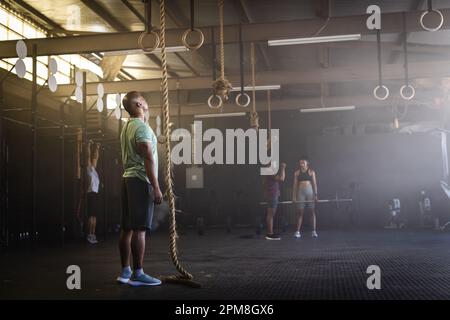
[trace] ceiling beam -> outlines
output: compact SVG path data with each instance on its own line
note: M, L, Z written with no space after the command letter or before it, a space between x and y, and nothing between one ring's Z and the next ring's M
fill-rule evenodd
M137 40L142 31L133 32L72 36L58 38L30 39L26 41L30 53L32 44L37 44L37 55L44 55L84 53L139 49ZM304 19L302 20L286 21L266 23L258 23L242 25L244 42L265 42L270 39L277 39L309 36L320 28L323 24L323 19ZM366 34L375 34L366 28L367 14L334 17L330 19L328 26L322 33L323 36L357 33ZM383 18L383 33L397 33L402 32L402 13L384 13ZM179 46L181 42L181 36L185 29L167 29L166 34L166 46ZM0 48L0 58L10 58L17 57L15 50L16 41L2 41ZM423 31L418 23L421 12L407 12L407 28L410 32ZM224 27L224 43L238 43L238 25L229 25ZM450 9L440 9L444 16L444 22L442 30L450 29ZM218 35L217 25L216 27L200 27L205 36L205 44L211 44L211 28L215 28Z
M295 84L310 84L333 83L371 81L375 82L378 78L377 71L377 63L347 66L331 67L324 69L314 69L298 71L276 71L258 72L257 85L269 85L278 84L282 85ZM410 63L410 79L435 78L450 77L450 61L441 61ZM133 90L145 92L160 92L161 79L152 79L150 80L137 80L104 82L105 93L121 93ZM206 89L211 88L211 81L210 77L187 77L189 78L169 79L169 90L176 90L179 83L179 89L184 90ZM404 71L402 63L384 65L383 79L387 80L401 80L404 76ZM66 96L72 93L75 88L75 84L69 84L65 85L59 85L55 95L58 96ZM87 95L96 95L98 82L87 84ZM239 83L239 75L232 75L227 78L233 83ZM250 79L250 75L246 73L246 79Z

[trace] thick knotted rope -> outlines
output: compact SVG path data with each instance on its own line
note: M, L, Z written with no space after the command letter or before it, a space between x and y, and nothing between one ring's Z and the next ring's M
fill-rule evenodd
M219 37L220 45L219 43L220 74L219 78L213 83L213 88L215 95L221 97L223 101L227 101L230 92L232 88L231 84L225 77L225 64L224 41L224 0L218 0L219 16L219 31L220 29Z
M191 281L194 277L182 267L178 259L177 244L176 220L175 199L173 191L172 168L170 138L171 134L170 121L169 95L168 84L168 77L166 53L165 32L165 0L160 0L160 31L161 49L162 71L162 87L163 109L164 122L165 154L166 165L164 179L165 177L166 191L167 199L170 211L170 255L173 263L177 270L180 274L161 278L166 282L175 282L184 283L189 285L198 287L200 285Z
M256 110L256 93L255 89L256 85L256 81L255 62L256 64L255 57L255 52L254 43L251 43L251 61L252 83L252 88L253 86L252 95L252 110L250 114L250 126L256 130L260 129L259 128L259 118L258 114Z

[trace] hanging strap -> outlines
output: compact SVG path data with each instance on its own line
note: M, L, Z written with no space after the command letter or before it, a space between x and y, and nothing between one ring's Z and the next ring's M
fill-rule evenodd
M160 42L159 34L154 31L153 32L152 19L152 11L151 0L142 0L145 5L145 14L146 18L145 27L145 31L141 33L138 39L138 44L144 52L149 53L156 49L159 46ZM149 47L145 47L144 43L144 39L149 35L155 37L153 46Z
M382 69L381 48L381 30L377 28L377 50L378 70L378 85L374 88L373 93L374 97L379 100L386 100L389 96L389 89L384 85L383 84ZM384 95L380 96L378 92L379 92L380 88L384 90Z
M240 58L240 72L241 90L241 94L244 94L244 49L242 39L242 26L243 25L239 24L239 46L240 52L239 50Z
M406 15L404 11L403 14L403 45L404 59L405 79L405 84L408 85L409 85L409 74L408 61L407 42L406 22Z
M190 0L190 30L193 31L194 31L195 12L194 1L195 0Z
M378 85L381 86L382 86L382 68L381 49L381 34L380 29L377 29L377 50L378 68Z
M407 13L403 12L403 45L404 61L405 79L405 83L400 89L400 96L405 100L411 100L415 95L415 88L410 84L409 79L409 65L408 61L407 40L406 19L406 14ZM405 89L409 89L409 95L405 93Z

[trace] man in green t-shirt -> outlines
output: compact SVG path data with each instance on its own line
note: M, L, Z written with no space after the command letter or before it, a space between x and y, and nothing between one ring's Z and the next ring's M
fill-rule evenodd
M146 231L150 229L153 216L154 204L161 204L162 196L158 181L158 165L157 142L156 136L148 124L148 104L142 95L135 90L126 94L122 102L125 110L129 113L130 117L123 129L120 136L123 166L124 170L122 188L122 206L121 229L119 244L121 259L122 271L117 281L121 283L127 283L133 286L152 286L161 284L160 280L145 274L143 270L143 261L145 249L145 239ZM130 252L133 259L133 272L130 266Z

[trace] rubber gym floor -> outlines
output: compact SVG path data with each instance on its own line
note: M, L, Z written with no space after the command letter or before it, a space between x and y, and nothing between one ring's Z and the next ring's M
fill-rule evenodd
M195 288L172 284L164 284L158 287L144 287L134 288L128 285L117 285L114 280L120 268L118 250L116 246L116 235L109 235L107 239L94 246L83 244L69 244L61 248L40 248L34 251L18 251L2 253L0 257L0 299L178 299L183 300L200 299L269 299L273 300L320 299L450 299L450 234L427 231L395 230L359 231L335 231L321 230L319 239L312 239L306 231L301 239L294 239L291 233L283 235L282 241L268 241L249 230L241 229L228 234L214 229L199 237L194 229L180 236L179 249L181 262L203 287ZM168 236L163 232L156 232L148 242L144 271L155 276L172 274L175 270L170 261L168 250ZM81 290L68 290L66 286L66 268L70 265L78 265L81 269ZM365 284L369 275L365 272L370 265L378 265L381 270L381 290L369 290Z

